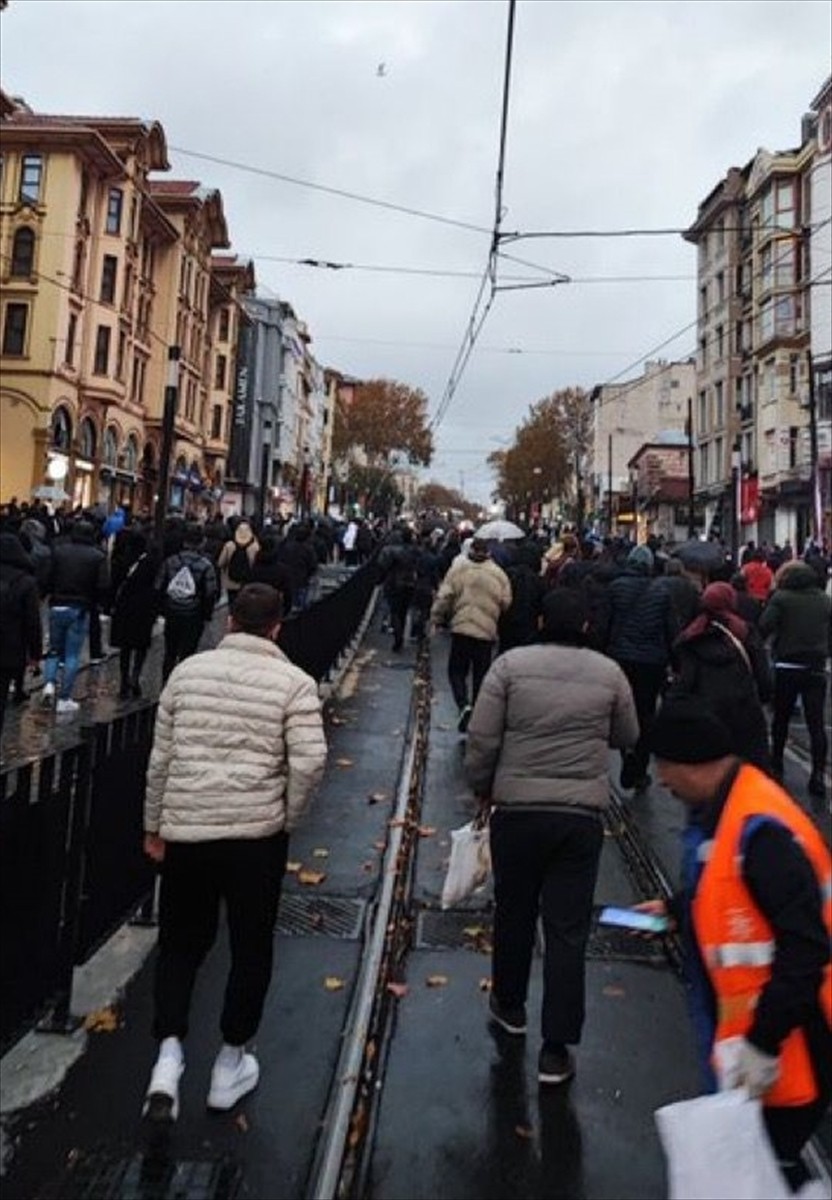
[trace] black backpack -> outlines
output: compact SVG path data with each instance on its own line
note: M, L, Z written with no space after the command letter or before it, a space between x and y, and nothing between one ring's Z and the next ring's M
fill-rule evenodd
M390 575L390 587L395 590L411 590L415 588L417 582L416 553L412 548L399 551L393 563Z
M229 581L242 585L250 581L252 572L247 546L236 544L229 561L227 572Z

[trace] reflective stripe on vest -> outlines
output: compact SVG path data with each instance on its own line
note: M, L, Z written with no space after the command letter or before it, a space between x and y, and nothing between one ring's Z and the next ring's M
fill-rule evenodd
M747 967L761 967L768 966L773 962L776 944L772 941L758 941L754 942L724 943L718 946L710 946L703 948L707 964L724 968Z

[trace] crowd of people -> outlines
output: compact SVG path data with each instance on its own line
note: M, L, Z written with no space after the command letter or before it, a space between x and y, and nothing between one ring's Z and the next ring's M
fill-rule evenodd
M251 518L235 516L198 521L174 514L166 520L161 538L147 515L134 515L126 504L107 514L103 508L54 510L43 502L11 502L0 508L0 730L9 698L13 704L25 704L33 690L26 687L27 673L44 678L39 701L62 718L78 713L79 704L73 693L85 646L93 667L106 659L103 617L109 617L109 648L119 652L121 700L136 699L142 695L142 674L158 618L164 618L163 683L177 664L196 652L219 597L226 594L230 605L246 583L263 582L279 591L284 614L305 610L313 594L315 576L323 563L340 560L357 565L371 558L383 535L367 521L271 521L257 529Z
M317 688L275 644L283 615L308 604L310 584L323 561L375 562L394 654L444 628L449 632L448 678L465 744L465 771L490 831L496 905L490 1019L509 1038L527 1033L526 999L538 916L545 934L540 1084L557 1087L572 1078L585 1015L585 962L609 791L609 751L621 752L619 786L634 802L651 786L651 755L661 781L684 804L683 885L678 896L642 905L678 927L687 945L692 1012L706 1088L740 1084L762 1101L767 1127L787 1179L797 1188L806 1176L800 1154L832 1095L832 874L828 848L810 817L784 787L787 729L799 699L811 745L810 797L825 798L828 749L825 712L832 618L828 555L811 545L802 557L749 544L736 565L722 552L686 555L651 539L646 545L541 530L500 542L435 519L383 528L361 520L255 527L247 517L205 523L169 518L162 539L123 508L105 519L7 510L0 515L1 699L22 693L25 668L43 663L43 703L74 712L73 686L86 637L92 660L101 655L100 613L110 613L110 643L120 651L121 697L141 696L143 668L156 620L164 617L163 685L147 782L144 848L162 872L154 1031L159 1047L145 1102L153 1120L176 1119L190 1001L197 971L216 935L220 900L226 904L232 961L220 1024L223 1040L211 1074L208 1107L229 1109L258 1084L259 1064L247 1046L257 1029L271 975L272 931L292 831L324 770L326 747ZM229 601L228 632L216 649L194 654L222 593ZM47 647L40 622L44 602L49 614ZM217 743L212 708L225 733Z

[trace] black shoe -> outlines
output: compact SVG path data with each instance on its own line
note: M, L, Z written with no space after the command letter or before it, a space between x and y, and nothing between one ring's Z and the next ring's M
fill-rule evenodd
M812 797L819 799L824 799L826 795L826 789L823 771L813 771L809 780L807 790Z
M503 1007L492 991L489 1000L489 1011L491 1020L507 1033L517 1036L525 1035L527 1028L526 1011L524 1005L513 1008Z
M471 705L467 704L460 709L457 727L459 733L466 733L469 724L473 709Z
M549 1047L545 1043L540 1052L538 1063L538 1080L541 1085L560 1085L572 1079L575 1073L575 1065L573 1057L565 1046Z

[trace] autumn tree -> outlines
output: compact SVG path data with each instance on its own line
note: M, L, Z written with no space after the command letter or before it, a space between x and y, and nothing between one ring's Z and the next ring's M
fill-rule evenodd
M516 512L529 508L531 504L566 497L579 477L591 433L591 413L587 395L581 389L567 388L553 393L530 406L527 416L515 431L513 444L507 449L493 452L487 461L495 472L497 483L494 495L502 498Z
M413 466L428 466L433 456L433 438L428 421L428 400L423 392L394 380L375 379L358 384L349 398L339 398L336 408L333 436L333 454L335 458L348 461L362 461L373 467L393 467L400 457Z
M418 510L435 510L441 513L461 512L464 518L468 520L477 520L481 511L481 506L471 503L457 490L432 479L421 487L416 496L416 505Z

